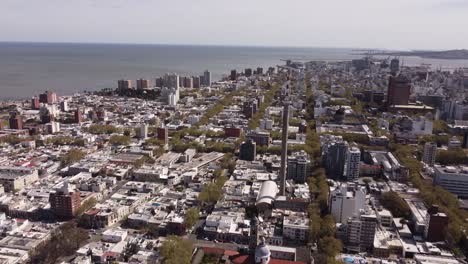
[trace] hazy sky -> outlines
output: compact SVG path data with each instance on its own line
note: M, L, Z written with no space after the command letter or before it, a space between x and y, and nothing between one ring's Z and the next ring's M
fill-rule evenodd
M468 0L213 0L17 0L0 0L0 41L83 42L152 43L177 44L263 45L275 46L353 47L404 49L437 49L468 48Z

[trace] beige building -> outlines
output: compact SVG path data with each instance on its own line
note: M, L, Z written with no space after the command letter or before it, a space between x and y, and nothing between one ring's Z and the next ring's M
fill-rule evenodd
M33 169L28 168L16 167L0 167L0 184L3 185L5 192L11 192L20 190L39 179L38 175L38 171Z

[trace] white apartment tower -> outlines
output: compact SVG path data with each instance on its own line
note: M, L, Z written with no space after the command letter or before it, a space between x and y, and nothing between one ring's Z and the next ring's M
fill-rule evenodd
M147 139L148 137L148 125L146 124L142 124L140 128L140 136L138 136L142 139Z
M330 209L331 213L334 218L335 222L340 223L346 223L347 219L359 213L359 211L365 208L366 199L366 195L365 191L361 188L359 188L353 184L343 183L330 193Z
M359 169L361 154L359 148L355 147L350 147L352 148L348 148L346 155L345 172L345 179L349 181L354 181L358 179L359 177Z

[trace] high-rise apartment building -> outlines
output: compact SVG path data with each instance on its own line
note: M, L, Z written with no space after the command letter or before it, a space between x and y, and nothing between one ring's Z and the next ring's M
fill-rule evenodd
M361 210L365 208L366 202L366 195L365 190L352 183L342 183L334 190L330 194L330 211L336 223L346 223L346 221L354 215L358 214Z
M165 145L169 144L168 135L168 129L165 127L159 127L157 130L157 138L162 141L163 141Z
M436 157L437 149L437 144L432 142L426 142L424 146L423 156L422 161L429 166L434 166Z
M358 179L359 177L360 167L359 169L360 163L361 153L358 147L349 147L347 151L346 157L345 174L345 179L348 181L354 181Z
M147 139L148 135L148 125L146 124L142 124L140 127L139 134L139 138L142 139Z
M426 240L430 242L434 242L445 241L445 235L447 230L449 217L444 213L439 211L438 207L433 205L432 207L428 209L426 217L426 223L424 232L424 236Z
M137 89L141 90L142 89L146 89L150 88L150 80L146 79L138 79L136 83L137 83Z
M130 80L125 80L121 79L123 80L118 80L118 89L121 90L132 89L132 81Z
M57 102L57 97L56 93L49 91L47 91L42 94L39 95L39 99L40 103L49 104L53 104Z
M201 86L200 77L196 76L193 76L192 79L193 84L193 88L200 88Z
M11 112L10 115L9 121L9 125L10 129L21 130L23 129L23 121L21 116L16 112Z
M203 76L204 85L209 87L210 86L211 86L212 81L211 76L211 72L207 70L205 70Z
M84 122L83 121L83 114L80 108L77 108L74 113L75 122L78 123Z
M232 81L235 81L237 78L237 70L231 70L230 76L230 80Z
M163 78L161 77L159 77L155 79L155 86L158 87L163 87Z
M243 111L244 115L248 118L251 118L257 111L258 107L257 102L256 100L250 100L243 103Z
M327 150L324 154L324 162L325 168L328 176L332 179L338 180L343 179L344 175L344 171L346 162L346 158L348 150L348 144L342 140L338 142L332 142L327 146Z
M38 97L33 97L31 100L31 109L34 110L39 110L40 108L40 101Z
M179 75L175 74L165 74L163 78L163 86L169 88L174 88L178 89L180 88L179 81Z
M309 155L304 151L294 153L288 157L287 164L287 179L292 179L296 183L303 183L307 181L307 178L310 174L311 167L311 163Z
M256 156L256 143L249 139L241 144L240 146L239 159L241 160L254 161Z
M356 215L351 218L347 219L347 231L345 247L348 251L355 252L370 252L373 248L375 235L378 222L377 216L373 213L361 211L360 215Z
M182 78L184 79L184 85L182 85L186 88L193 88L194 84L193 86L193 81L192 77L186 77Z
M393 76L396 76L398 74L400 66L399 68L399 59L395 58L391 60L390 65L390 71Z
M390 76L388 87L387 98L387 106L398 105L408 105L411 89L411 80L407 77L401 74L397 76Z
M256 74L259 75L263 75L263 68L261 67L257 67Z
M68 101L65 100L60 103L60 108L62 112L68 112L69 110Z

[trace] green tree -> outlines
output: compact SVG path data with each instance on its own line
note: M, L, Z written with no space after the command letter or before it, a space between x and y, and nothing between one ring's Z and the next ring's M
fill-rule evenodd
M328 236L323 238L319 240L318 247L320 252L324 254L329 258L330 258L334 259L336 255L342 251L342 245L341 241L333 237Z
M332 237L335 235L336 229L334 218L329 214L323 218L321 222L320 237Z
M131 143L131 139L129 136L121 135L112 135L109 140L109 143L116 146L126 146L130 144Z
M186 228L190 229L191 228L196 224L200 217L200 213L199 209L195 207L196 208L191 208L187 210L184 221L186 226Z
M95 206L97 202L97 201L94 197L88 199L84 202L83 202L77 210L76 213L77 217L79 217L88 210Z
M190 264L192 254L193 246L191 241L180 237L174 236L169 236L162 244L160 250L161 257L163 258L162 263L167 264Z
M315 243L319 240L320 236L321 223L320 212L316 203L312 203L309 207L308 209L309 219L309 242Z
M444 165L468 164L468 156L464 151L463 149L459 148L460 149L448 150L443 150L439 151L436 157L436 161L441 164Z
M61 157L61 164L63 167L68 166L79 161L85 157L86 155L87 154L83 151L79 149L71 149L69 152Z
M411 211L408 205L405 200L402 199L396 192L392 191L383 194L381 198L381 204L391 212L394 217L403 217L407 219L411 216Z
M7 135L9 136L0 137L0 143L6 143L11 145L15 145L21 142L21 140L18 136L12 135Z
M110 125L107 125L93 124L86 130L90 133L95 134L109 134L118 133L120 130L114 126Z

